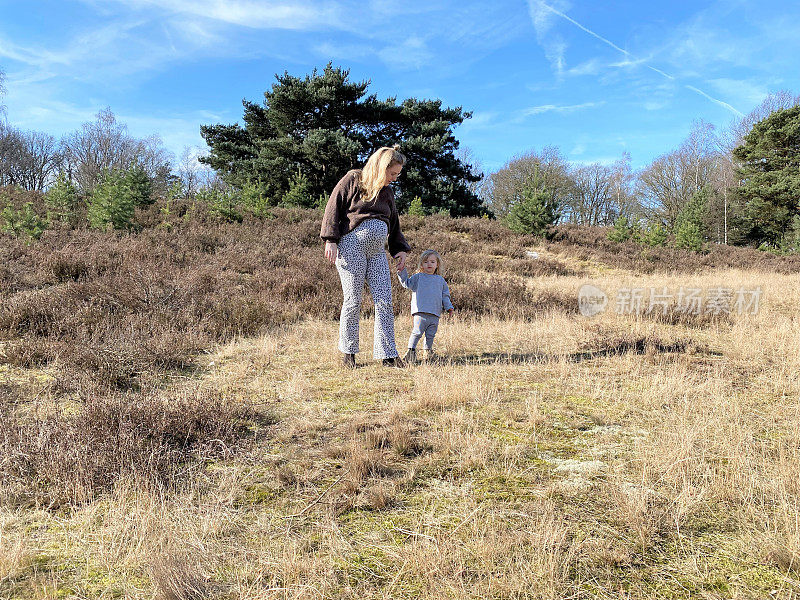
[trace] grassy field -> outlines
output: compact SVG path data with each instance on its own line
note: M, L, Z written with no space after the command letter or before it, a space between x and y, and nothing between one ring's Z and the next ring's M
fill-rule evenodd
M111 357L107 369L79 367L72 354L37 357L33 334L10 331L19 306L0 315L8 358L0 368L2 503L0 507L0 598L287 598L795 598L800 596L800 369L797 307L800 279L791 262L711 264L660 262L627 248L628 257L612 261L603 247L514 237L509 257L490 229L441 227L438 233L422 223L405 222L413 247L443 246L453 275L453 303L466 309L441 324L436 342L444 363L397 370L383 368L362 351L356 371L342 371L335 345L338 324L331 314L307 314L258 330L208 334L174 364L141 361L120 380ZM757 315L616 314L613 299L622 288L681 288L762 288ZM578 288L590 282L607 291L613 300L604 313L587 319L577 312ZM483 310L492 298L473 292L488 278L510 298L531 299L537 310L505 304L502 311ZM397 339L401 348L410 331L407 295L397 289ZM362 319L362 349L371 349L372 320Z

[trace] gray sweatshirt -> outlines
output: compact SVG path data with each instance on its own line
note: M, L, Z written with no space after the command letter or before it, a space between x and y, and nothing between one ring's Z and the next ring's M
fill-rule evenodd
M405 268L397 274L402 286L412 291L411 313L415 314L423 312L438 315L443 311L450 310L454 308L451 302L449 288L443 277L437 274L428 274L420 272L409 277L407 270Z

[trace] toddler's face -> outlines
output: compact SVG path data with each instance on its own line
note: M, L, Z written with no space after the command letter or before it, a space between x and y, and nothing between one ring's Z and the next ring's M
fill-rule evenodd
M422 271L427 274L434 274L438 266L438 261L435 255L429 255L422 263Z

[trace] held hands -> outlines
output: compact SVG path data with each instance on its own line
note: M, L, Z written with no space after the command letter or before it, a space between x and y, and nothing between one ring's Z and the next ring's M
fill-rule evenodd
M454 312L454 309L448 309L446 312L447 315L452 316Z
M337 243L329 241L325 241L325 247L324 254L326 259L333 265L335 262L338 255L338 247Z
M406 260L407 254L406 252L400 252L393 257L398 260L397 267L397 272L402 271L405 267Z

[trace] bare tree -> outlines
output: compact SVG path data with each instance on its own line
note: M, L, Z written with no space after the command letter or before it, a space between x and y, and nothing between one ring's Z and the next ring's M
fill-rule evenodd
M464 181L465 187L472 193L481 198L481 193L482 187L486 184L487 178L484 172L481 162L470 148L465 146L460 146L456 153L458 160L469 167L469 172L476 177L481 178L477 181Z
M719 158L713 126L703 121L695 121L689 135L679 148L657 158L637 175L637 193L649 219L662 221L670 230L681 211L696 192L711 182L711 175Z
M714 157L717 151L718 143L714 125L701 119L693 121L689 135L680 146L679 151L687 162L692 176L695 189L700 189L705 182L704 178L709 169L709 158Z
M53 182L60 166L61 156L57 142L53 136L42 132L30 131L22 134L25 145L25 163L23 187L29 190L43 191Z
M568 197L568 219L574 223L581 225L607 225L612 223L616 217L613 188L614 180L614 170L610 167L597 163L575 168L570 173L572 184Z
M5 72L0 68L0 100L4 97L6 93L5 82ZM0 103L0 117L4 117L6 109L5 105L1 101Z
M681 210L691 198L696 190L691 172L682 155L676 150L657 158L647 167L638 174L637 183L637 193L649 219L663 222L668 228L672 228Z
M110 108L98 112L96 121L84 123L79 130L65 137L62 142L65 155L65 166L68 177L74 181L82 193L90 193L99 182L104 170L119 168L127 168L135 158L135 143L128 134L126 126L118 123Z
M564 204L567 200L571 185L566 161L556 146L544 147L541 152L531 151L513 158L499 170L490 176L485 194L489 201L490 207L497 216L506 216L515 203L519 201L525 188L531 185L549 190L560 204Z
M20 170L24 152L24 142L20 132L16 129L0 122L0 185L5 186L18 185L22 186L22 175Z
M710 198L710 204L707 217L707 223L710 236L716 243L727 244L729 227L731 218L739 208L732 190L737 186L736 165L732 155L723 151L717 153L710 175L709 184L713 192Z
M227 191L231 189L231 185L224 181L218 172L210 167L202 168L198 171L198 192L202 189L217 191Z
M184 196L188 198L194 198L202 189L211 190L228 190L231 186L223 181L217 172L213 169L204 164L199 162L199 156L196 149L186 146L182 153L176 169L177 176L182 184Z
M56 173L60 161L60 157L55 139L47 134L34 131L22 131L0 122L0 185L16 185L28 190L35 190L40 191L46 188Z
M143 140L137 141L135 147L135 161L143 168L150 178L153 186L153 195L158 196L164 196L176 177L172 173L172 165L174 157L163 145L161 138L156 134Z
M95 121L84 123L79 130L65 137L62 142L64 153L64 164L67 176L73 181L83 193L90 193L97 184L105 170L126 169L136 162L143 167L153 182L155 193L165 191L170 173L171 156L164 148L159 137L155 136L142 140L138 140L130 135L126 125L118 122L110 109L106 108L98 113Z
M775 111L800 105L800 96L788 90L781 90L770 94L755 108L745 116L732 122L724 131L721 136L721 147L724 152L732 153L733 149L740 145L755 123L759 122Z
M183 192L186 198L194 198L199 190L202 167L198 161L196 152L190 147L185 146L177 165L177 174L182 184Z
M613 200L616 213L616 217L623 216L636 223L644 217L642 207L634 191L634 185L635 179L631 164L631 155L626 151L619 160L615 161L611 167L613 172L612 189Z

